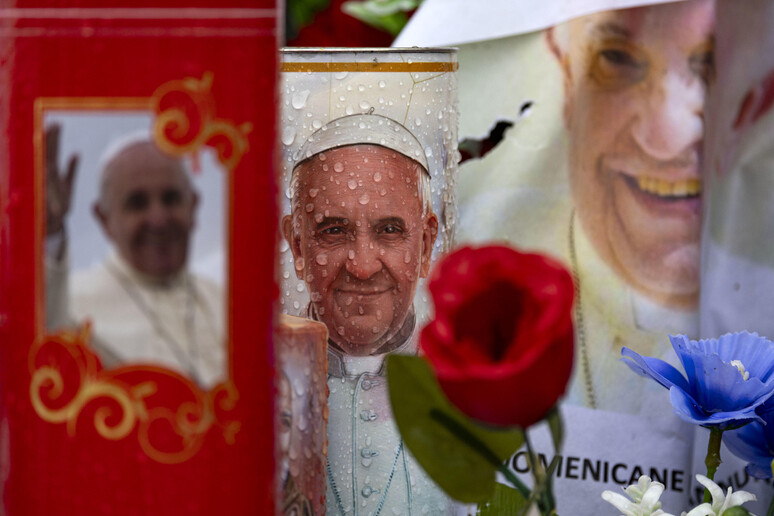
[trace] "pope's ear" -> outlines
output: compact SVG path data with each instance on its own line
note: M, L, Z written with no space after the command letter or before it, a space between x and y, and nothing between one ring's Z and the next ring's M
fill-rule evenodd
M294 268L298 279L303 280L303 260L301 250L300 234L295 229L292 215L285 215L282 220L282 233L289 246L295 262L297 266ZM297 267L300 263L301 267Z
M566 125L569 126L569 118L572 111L573 78L570 60L567 49L570 28L566 23L560 26L552 27L545 30L545 39L550 51L554 56L561 69L565 99L563 113Z
M435 241L438 235L438 220L435 214L432 213L427 216L424 226L422 246L420 275L423 279L428 276L431 266L431 259Z
M108 214L98 200L92 206L92 212L94 216L98 222L104 233L107 238L112 241L112 235L111 237L108 221Z

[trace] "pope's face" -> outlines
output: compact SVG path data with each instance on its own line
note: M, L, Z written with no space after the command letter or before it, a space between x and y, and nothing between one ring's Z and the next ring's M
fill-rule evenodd
M300 218L294 222L289 215L283 221L283 229L292 249L298 276L305 281L318 318L327 325L331 340L350 355L368 355L374 353L400 331L411 307L418 280L428 274L433 244L437 231L437 219L432 213L424 214L418 187L419 174L425 173L415 162L396 152L375 145L352 145L321 153L299 166Z
M566 94L565 116L570 134L570 182L579 222L601 256L630 285L660 303L687 309L697 302L701 195L700 158L703 130L703 106L707 81L712 72L711 32L713 24L713 2L694 0L685 2L601 13L571 21L564 63Z
M194 216L197 198L179 162L162 154L151 143L132 146L115 158L109 166L102 201L95 205L95 213L108 237L116 247L120 255L138 271L162 282L181 270L186 263L190 233L194 225Z

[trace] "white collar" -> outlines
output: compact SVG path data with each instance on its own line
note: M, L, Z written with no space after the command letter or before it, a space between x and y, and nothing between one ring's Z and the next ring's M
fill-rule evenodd
M365 356L356 356L348 355L328 344L328 376L339 378L353 378L365 373L380 376L384 375L384 361L388 354L416 354L418 345L415 328L416 320L412 310L400 332L408 332L407 338L399 346L384 353Z
M157 288L161 289L182 286L186 284L188 280L188 273L185 267L180 271L172 275L168 278L162 281L141 272L132 266L129 262L125 260L115 248L112 248L106 258L106 267L115 269L120 273L137 283L152 288Z

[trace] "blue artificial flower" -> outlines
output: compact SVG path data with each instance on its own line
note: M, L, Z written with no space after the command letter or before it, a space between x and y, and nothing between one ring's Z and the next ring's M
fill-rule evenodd
M738 457L748 462L746 469L749 474L757 478L769 478L773 477L772 466L774 459L774 404L770 400L757 411L763 418L764 423L754 421L740 429L729 432L723 437L725 443L731 452Z
M724 335L717 339L691 340L682 335L668 337L687 375L687 379L675 368L662 360L650 357L644 357L625 347L621 350L626 364L634 371L644 376L648 376L670 390L670 399L676 414L686 421L712 429L726 430L739 427L751 421L763 421L755 410L774 394L774 343L753 333L743 332Z

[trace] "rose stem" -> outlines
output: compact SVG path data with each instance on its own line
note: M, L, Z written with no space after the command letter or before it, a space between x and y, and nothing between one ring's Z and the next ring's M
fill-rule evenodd
M774 496L771 501L767 512L767 516L774 516Z
M523 482L510 471L490 448L486 444L448 415L437 409L431 409L430 413L430 417L443 426L462 442L467 445L503 474L503 475L520 493L525 499L529 499L530 495L530 491Z
M528 434L525 429L524 434L525 443L528 451L531 469L535 483L534 489L538 495L537 500L540 509L543 514L551 514L555 509L553 501L553 497L549 491L545 489L547 484L546 473L538 457L535 453Z
M705 464L707 468L707 478L713 480L718 467L721 463L720 450L722 439L723 430L714 428L710 430L707 454L705 460ZM708 503L712 500L709 489L705 488L703 502Z

